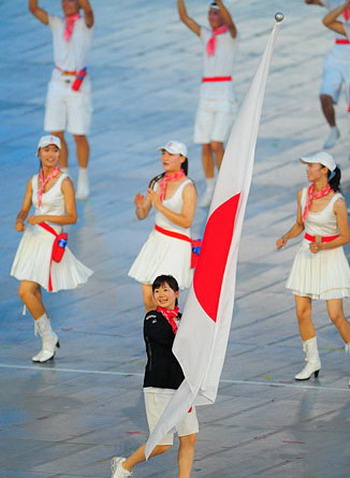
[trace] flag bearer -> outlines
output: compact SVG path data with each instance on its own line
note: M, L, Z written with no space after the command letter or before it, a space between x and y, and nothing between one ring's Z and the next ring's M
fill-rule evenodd
M181 317L177 303L179 292L179 287L175 278L170 275L161 275L156 278L152 285L154 300L156 306L155 310L147 312L144 321L144 338L146 347L147 359L144 378L144 396L147 419L150 432L154 429L165 408L184 379L183 371L172 351L172 346L177 332ZM190 478L198 429L198 423L195 409L193 406L176 427L176 431L179 437L178 466L178 478ZM129 458L117 457L113 458L111 463L112 473L112 478L124 478L132 475L131 470L139 463L145 461L145 446L143 443ZM151 457L164 453L173 445L174 433L168 433L153 450Z

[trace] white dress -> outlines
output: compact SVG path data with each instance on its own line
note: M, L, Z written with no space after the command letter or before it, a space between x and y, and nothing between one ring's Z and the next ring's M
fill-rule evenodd
M171 237L157 231L153 230L146 241L128 273L129 276L144 284L152 284L156 277L163 274L172 275L177 281L181 289L190 287L192 279L192 271L190 267L191 261L191 244L187 241ZM192 182L189 178L181 184L172 197L163 201L164 206L177 213L182 212L183 202L182 194L184 187ZM172 231L191 237L190 229L181 227L171 222L160 212L156 210L155 217L155 224L165 229Z
M337 247L332 249L322 250L315 254L311 253L309 249L310 240L303 238L296 255L286 286L287 288L292 290L294 294L299 296L325 300L334 299L338 299L350 296L350 268L344 252L343 247ZM333 210L335 202L343 196L337 192L321 212L310 212L304 224L306 233L313 235L328 236L339 234L336 218ZM303 210L304 208L307 196L307 189L305 188L302 193L301 204Z
M55 239L55 236L38 225L33 226L27 225L24 233L17 250L10 274L19 280L26 280L38 283L38 284L48 291L50 261L53 243ZM60 263L52 262L51 272L53 292L65 289L73 289L86 282L93 272L76 259L67 246L62 259ZM64 198L61 188L62 181L68 176L66 174L62 174L53 187L43 194L41 207L38 206L37 191L38 193L38 173L32 177L32 202L35 208L35 215L61 215L65 214ZM58 233L64 231L62 227L53 223L47 222Z

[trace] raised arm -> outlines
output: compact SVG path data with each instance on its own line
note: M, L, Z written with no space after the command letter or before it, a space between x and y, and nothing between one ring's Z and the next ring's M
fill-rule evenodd
M47 12L43 9L38 6L38 0L29 0L28 2L28 6L29 10L37 19L43 23L43 24L48 25L49 21L49 16Z
M220 14L225 24L228 28L232 37L232 38L236 38L237 36L238 31L229 11L221 0L216 0L217 6L218 4Z
M200 27L198 23L188 16L184 0L177 0L177 4L179 16L180 20L194 33L199 36L200 34Z
M297 212L296 221L292 228L280 238L276 241L276 247L277 249L281 249L283 247L287 244L288 240L298 236L304 229L304 224L302 218L301 197L302 191L297 192Z
M84 12L84 17L86 25L86 26L91 29L94 24L94 14L90 3L89 0L79 0L79 6Z
M338 16L343 13L346 9L350 9L350 0L347 0L344 4L334 9L327 14L322 20L324 25L330 29L345 36L346 36L346 32L343 23L337 20Z

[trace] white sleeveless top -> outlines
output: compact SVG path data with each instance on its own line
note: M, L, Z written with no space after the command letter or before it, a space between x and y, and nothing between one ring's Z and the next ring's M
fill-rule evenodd
M88 65L88 57L91 47L92 38L94 27L88 28L83 17L79 18L75 23L75 24L72 36L69 42L64 39L65 19L58 16L49 15L49 26L51 30L53 38L53 49L55 65L64 70L70 71L79 70ZM60 76L60 72L54 69L54 75L58 77Z
M164 200L163 203L166 207L172 211L177 213L181 213L183 205L183 200L182 196L183 190L187 185L192 183L192 179L187 179L180 185L173 195L169 198ZM160 212L156 209L155 218L155 224L165 229L166 229L184 234L190 237L190 228L184 228L175 224L168 219ZM155 186L155 190L159 190L159 182Z
M207 43L212 35L212 29L201 25L200 34L200 39L202 43L203 59L203 77L213 77L232 76L234 67L234 62L237 49L237 40L232 37L229 31L225 33L216 36L216 47L214 55L208 56L206 51ZM233 85L232 81L221 81L217 82L207 82L201 83L200 92L200 98L217 99L233 99Z
M58 179L54 186L50 188L47 192L43 193L41 206L39 208L38 201L38 174L35 174L32 178L32 202L35 208L35 215L53 215L60 216L66 213L64 201L64 196L61 190L61 186L64 179L68 177L64 172ZM57 224L53 224L53 225L57 227Z
M335 203L338 199L344 197L339 193L335 193L333 197L329 202L326 207L319 212L313 212L309 211L308 217L304 223L305 228L305 232L314 235L327 236L331 236L339 234L336 215L334 213L333 208ZM307 188L304 188L302 192L301 202L302 210L304 210L307 198Z

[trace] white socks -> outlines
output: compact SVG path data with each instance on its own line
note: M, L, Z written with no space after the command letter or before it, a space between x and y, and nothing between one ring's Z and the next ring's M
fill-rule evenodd
M76 198L82 200L86 199L89 195L89 185L88 168L83 168L79 167L78 178L77 185Z
M210 206L211 201L214 191L216 182L216 178L206 178L206 190L200 202L200 207L201 207L205 208Z
M335 126L333 127L331 127L330 130L329 134L323 146L324 149L329 149L333 147L338 139L340 135L339 129Z

